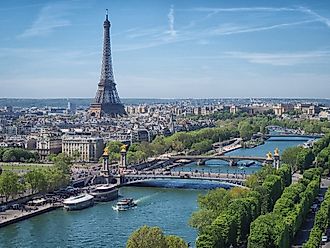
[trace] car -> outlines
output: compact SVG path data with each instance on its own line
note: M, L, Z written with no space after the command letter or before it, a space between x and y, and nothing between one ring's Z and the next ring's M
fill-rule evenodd
M328 240L328 236L327 235L323 235L321 240L322 244L325 244Z
M19 204L14 204L10 207L14 210L19 210L21 207L21 205Z
M312 212L314 212L315 213L318 209L318 205L317 204L313 204L311 208Z
M9 208L6 206L0 206L0 212L3 212L7 210Z

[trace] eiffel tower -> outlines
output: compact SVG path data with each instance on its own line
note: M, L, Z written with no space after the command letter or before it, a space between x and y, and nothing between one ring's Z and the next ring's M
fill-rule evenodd
M106 18L103 25L104 30L103 52L101 74L99 84L98 82L98 87L94 101L90 106L89 113L91 117L101 118L103 116L107 116L114 117L118 116L127 115L123 105L120 100L118 93L116 89L116 85L113 72L112 63L111 51L110 34L110 27L111 25L108 19L108 8L106 11Z

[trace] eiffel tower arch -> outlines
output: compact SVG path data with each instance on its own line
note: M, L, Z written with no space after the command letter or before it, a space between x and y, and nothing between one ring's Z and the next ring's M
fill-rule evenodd
M103 116L109 116L114 117L118 116L127 115L123 105L120 100L116 87L113 70L112 63L111 49L110 32L111 23L108 19L108 10L106 10L106 18L103 25L104 29L103 51L101 72L100 79L98 84L98 88L93 103L91 104L88 112L91 117L100 118Z

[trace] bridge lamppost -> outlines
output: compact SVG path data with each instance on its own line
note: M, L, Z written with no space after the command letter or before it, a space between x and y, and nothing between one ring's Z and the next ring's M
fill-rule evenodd
M121 147L120 154L121 158L120 156L120 168L125 169L127 168L127 160L126 158L127 152L126 148L127 150L127 145L122 145Z
M104 150L104 152L102 156L103 160L102 164L102 168L101 172L104 176L109 177L110 175L109 158L109 151L107 147Z
M277 147L274 151L274 167L277 169L279 169L280 165L280 159L279 150Z

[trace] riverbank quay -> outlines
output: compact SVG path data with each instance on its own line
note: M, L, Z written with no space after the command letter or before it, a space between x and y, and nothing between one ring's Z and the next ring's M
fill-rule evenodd
M226 153L234 151L243 147L242 146L241 144L235 144L237 145L232 145L222 148L221 151L218 152L219 155L224 155Z
M53 203L51 204L44 204L46 205L36 207L36 208L24 210L8 210L4 212L0 213L0 228L4 227L11 224L17 223L17 222L25 220L41 214L46 213L59 208L63 206L63 204L59 203Z

